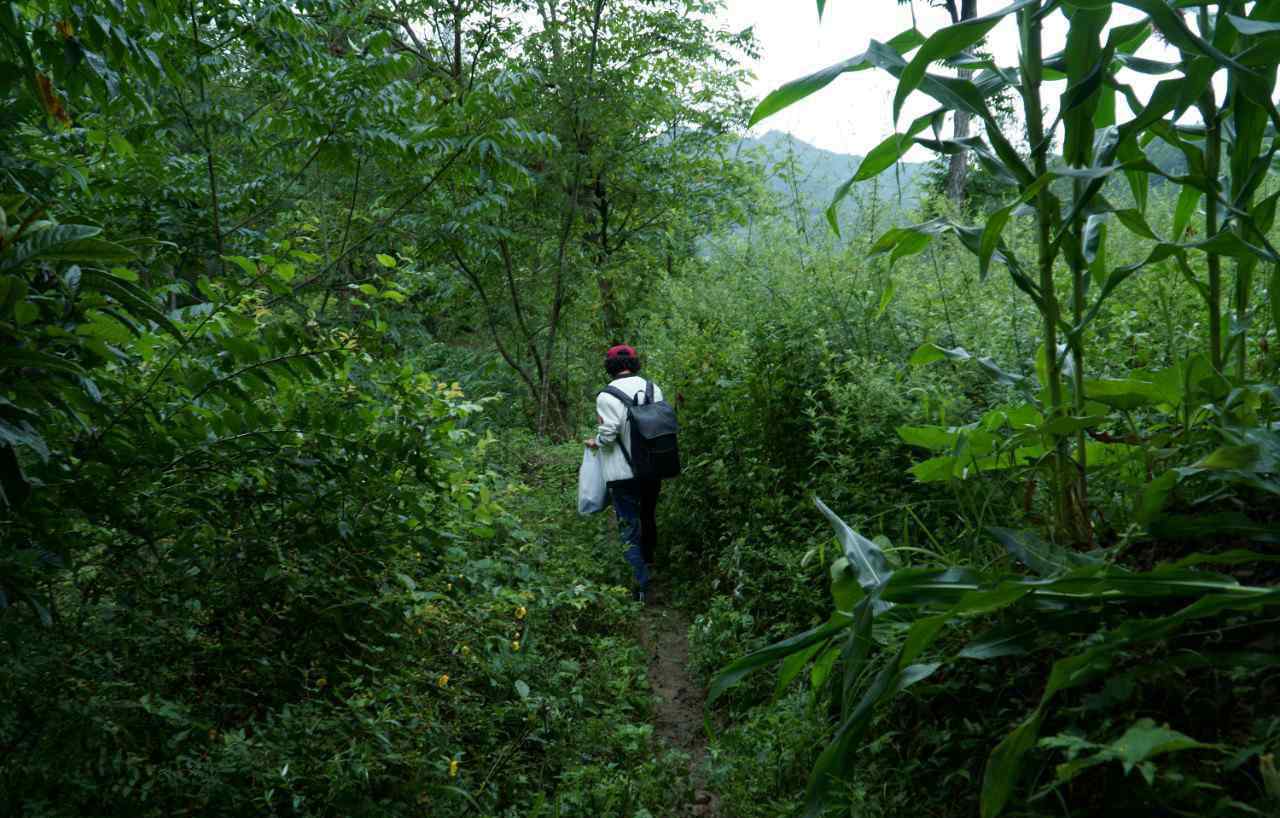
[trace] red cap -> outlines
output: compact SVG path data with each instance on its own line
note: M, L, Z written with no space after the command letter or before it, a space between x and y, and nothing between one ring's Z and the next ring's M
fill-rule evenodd
M638 356L635 349L629 345L621 344L610 348L606 354L606 359L625 358L637 358Z

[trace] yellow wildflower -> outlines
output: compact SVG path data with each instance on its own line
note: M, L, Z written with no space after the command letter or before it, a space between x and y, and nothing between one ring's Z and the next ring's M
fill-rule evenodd
M458 773L459 767L459 763L457 759L450 760L449 771L449 778L456 778Z
M523 606L517 607L515 615L518 620L523 620L527 614L527 609Z
M438 687L442 688L446 687L449 681L449 677L447 674L443 674L438 678L437 683Z
M512 641L511 646L513 651L518 652L521 646L519 641L517 639L516 641Z
M461 648L461 652L463 656L470 656L470 651L469 646L463 645Z

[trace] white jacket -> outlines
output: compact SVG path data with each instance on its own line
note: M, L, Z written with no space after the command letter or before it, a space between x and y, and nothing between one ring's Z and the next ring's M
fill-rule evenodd
M611 482L631 479L634 475L618 443L619 436L630 451L631 442L629 425L627 421L627 407L615 396L603 392L597 396L596 405L599 424L596 439L602 459L602 468L606 481ZM643 403L646 379L639 376L627 376L613 380L610 384L629 396L636 397ZM663 401L662 390L654 384L654 401Z

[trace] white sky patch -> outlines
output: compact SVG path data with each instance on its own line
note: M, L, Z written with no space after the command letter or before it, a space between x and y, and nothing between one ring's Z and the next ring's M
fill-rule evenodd
M893 0L828 0L823 20L819 23L814 0L728 0L719 20L733 31L754 27L761 55L752 67L756 77L748 91L758 100L785 83L862 53L872 38L883 42L912 26L912 7L899 5ZM802 140L834 152L863 155L893 132L892 104L897 81L884 71L872 69L841 76L826 88L759 123L751 132L758 135L772 130L787 131ZM987 47L999 64L1016 68L1018 36L1015 19L1011 16L1001 21L990 35ZM927 35L950 23L948 13L919 0L914 3L918 29ZM1059 52L1065 44L1066 24L1060 12L1045 21L1044 54ZM907 99L898 125L904 129L913 118L938 107L934 101L919 91ZM1138 53L1151 59L1177 61L1177 53L1152 37ZM1119 79L1130 84L1144 101L1157 79L1125 70ZM1131 8L1116 6L1112 16L1112 26L1132 22L1142 16ZM1044 99L1055 115L1057 98L1066 83L1054 83L1045 88ZM1007 5L1007 0L979 0L979 14L992 12ZM918 162L930 158L931 153L917 146L906 159ZM1127 106L1121 101L1119 115L1126 119Z

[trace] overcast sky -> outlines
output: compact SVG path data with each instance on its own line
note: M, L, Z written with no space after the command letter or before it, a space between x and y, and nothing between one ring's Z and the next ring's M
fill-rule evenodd
M884 42L912 25L911 7L898 5L894 0L828 0L822 23L818 21L814 0L728 0L721 21L732 31L754 26L761 56L754 66L756 77L751 89L757 99L793 79L861 53L872 38ZM788 131L803 140L832 151L862 155L894 131L891 105L896 81L886 73L875 69L843 75L823 90L759 123L753 132ZM1001 65L1016 66L1017 30L1012 16L1002 21L992 33L988 46ZM918 27L926 35L950 23L946 11L930 7L925 0L915 0ZM1061 49L1066 35L1061 14L1055 14L1046 24L1044 52L1048 55ZM937 104L918 92L909 99L901 114L903 128L915 116L933 109ZM1139 16L1130 8L1116 7L1112 24L1129 22ZM1006 0L979 0L980 14L1008 5ZM1135 75L1126 77L1144 98L1151 83ZM1158 58L1159 46L1151 44L1139 53ZM928 152L916 147L909 159L927 158ZM1046 95L1046 101L1061 91L1056 90Z

